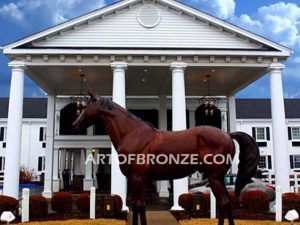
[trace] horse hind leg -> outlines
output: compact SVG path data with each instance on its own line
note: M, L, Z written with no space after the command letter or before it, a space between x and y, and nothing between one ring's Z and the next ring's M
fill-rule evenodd
M210 176L209 175L208 179L213 193L216 198L217 203L219 206L219 212L218 221L218 225L224 225L224 218L226 212L229 224L230 225L234 225L234 220L232 214L231 204L230 200L230 196L226 188L223 177L222 178Z
M138 216L140 216L141 225L147 225L146 214L145 197L146 187L146 183L142 177L138 176L133 176L130 178L130 182L132 194L132 206L133 214L132 225L138 225Z

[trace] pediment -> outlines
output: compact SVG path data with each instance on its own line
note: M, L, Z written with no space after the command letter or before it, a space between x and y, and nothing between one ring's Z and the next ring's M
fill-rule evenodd
M92 49L182 49L197 50L201 49L226 50L252 50L280 52L287 56L292 52L287 48L211 16L175 1L171 0L144 1L140 0L124 0L69 21L4 47L4 53L10 53L9 49L24 48L39 49L43 48ZM152 9L147 11L145 8Z
M58 47L103 48L160 48L175 49L179 48L192 49L260 49L264 47L257 43L250 42L249 39L244 39L217 27L214 27L202 21L198 21L191 17L181 14L171 9L158 4L138 4L130 8L124 9L115 14L95 20L72 29L60 33L45 40L35 42L33 46L40 47ZM150 18L152 12L147 12L146 7L151 8L157 11L156 18ZM155 24L151 27L147 27L139 20L143 20L150 25ZM149 15L144 14L149 13Z

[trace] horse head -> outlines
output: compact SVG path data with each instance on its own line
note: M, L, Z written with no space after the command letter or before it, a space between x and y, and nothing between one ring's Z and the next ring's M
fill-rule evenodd
M89 90L88 94L90 98L86 106L84 106L79 115L75 121L72 125L74 131L78 131L82 129L85 129L94 124L99 120L99 116L104 115L108 115L113 116L112 111L113 107L113 103L110 99L98 97L95 93Z
M89 91L88 95L89 93L90 98L87 104L82 108L81 112L75 121L74 123L73 121L72 127L74 131L81 131L79 130L85 129L94 124L100 111L99 108L98 98L96 94L90 91Z

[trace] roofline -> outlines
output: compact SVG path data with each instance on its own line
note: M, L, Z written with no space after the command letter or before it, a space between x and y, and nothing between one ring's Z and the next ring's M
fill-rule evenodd
M9 48L14 48L27 43L35 40L44 36L46 36L67 28L75 26L76 24L84 22L93 19L94 17L98 17L99 15L104 14L117 9L131 4L139 1L141 0L123 0L125 1L120 1L103 7L90 12L83 15L53 26L50 28L43 30L32 35L26 37L17 41L4 46L3 47L4 51L5 50Z
M286 47L276 43L258 35L248 31L230 23L224 21L201 11L174 0L155 0L161 4L168 5L178 10L184 11L186 13L192 15L208 22L224 28L232 32L237 33L243 36L264 44L285 53L285 55L289 56L292 54L292 50ZM117 10L119 8L123 8L135 3L142 1L140 0L123 0L96 10L78 17L70 20L37 33L5 46L3 52L8 54L10 50L19 46L27 43L54 33L71 27L76 26L76 24L84 23L94 18L106 13Z
M287 47L267 39L267 38L261 36L246 30L236 25L234 25L226 21L224 21L216 17L192 7L180 2L178 2L174 0L156 0L159 2L163 2L170 5L182 10L183 9L192 14L196 16L204 19L209 21L210 22L225 28L236 33L242 34L243 36L248 37L264 44L272 47L281 51L286 51L290 53L291 55L292 51L291 49Z
M201 55L206 56L213 55L217 56L221 55L242 56L262 56L281 57L285 58L291 55L286 52L276 51L259 51L246 49L240 50L241 49L231 50L229 54L227 49L192 49L194 50L188 49L175 49L171 50L167 49L132 49L128 48L128 49L84 49L74 48L70 49L50 48L45 48L43 49L5 49L3 52L8 55L25 55L23 54L38 55L44 54L53 55L59 55L63 54L68 55L76 54L85 55L96 54L105 55L109 54L122 55L146 55L144 54L151 55Z

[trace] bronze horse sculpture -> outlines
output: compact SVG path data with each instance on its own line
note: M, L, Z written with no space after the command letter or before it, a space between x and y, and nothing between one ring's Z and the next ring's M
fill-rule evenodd
M235 189L236 194L238 197L242 189L256 173L259 156L259 150L255 141L248 134L240 132L228 133L224 132L217 128L206 126L199 126L191 129L174 132L157 130L152 126L138 118L117 104L106 98L98 97L94 94L90 93L90 101L73 124L75 130L86 128L97 122L102 122L118 154L128 155L129 154L156 155L163 154L167 155L190 154L196 155L199 162L203 162L206 155L214 156L218 155L233 158L235 151L234 139L239 143L240 147L238 171ZM168 164L138 163L134 161L130 163L119 164L122 172L128 179L132 189L132 206L133 214L132 225L138 225L138 215L140 215L141 225L147 225L145 209L146 211L145 200L146 184L148 180L168 180L182 178L188 176L197 171L203 172L207 177L213 193L219 206L218 224L223 225L226 214L230 225L234 225L230 202L230 197L224 182L224 177L231 166L231 163L225 162L220 164L215 162L183 165L174 163Z

